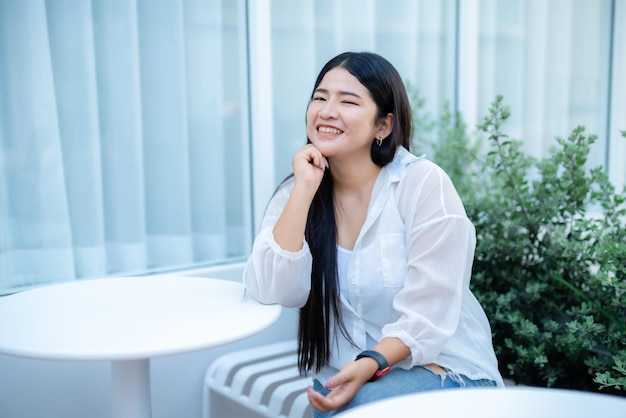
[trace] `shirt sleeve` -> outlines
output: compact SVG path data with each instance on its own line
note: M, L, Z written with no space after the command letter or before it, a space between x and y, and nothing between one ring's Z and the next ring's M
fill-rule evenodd
M273 234L273 229L283 210L286 205L293 183L287 180L277 191L269 202L259 232L255 238L252 250L244 269L243 282L248 292L259 301L266 304L278 304L292 308L298 308L304 306L309 297L312 259L308 244L303 237L303 248L297 252L284 251L275 240Z
M464 287L469 286L475 246L475 229L466 214L462 203L449 177L436 164L418 164L407 173L407 178L399 198L400 211L413 219L404 218L407 231L407 251L408 273L403 287L394 298L393 307L399 314L399 320L383 327L383 337L397 337L411 349L411 355L397 365L404 368L434 362L450 338L454 335L460 320Z

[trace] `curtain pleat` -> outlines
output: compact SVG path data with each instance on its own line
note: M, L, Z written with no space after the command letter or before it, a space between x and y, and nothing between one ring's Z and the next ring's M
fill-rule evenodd
M185 77L183 11L181 3L168 2L155 7L152 1L138 1L138 21L142 116L144 138L143 145L143 154L147 156L144 163L145 201L145 214L149 263L155 265L173 265L190 263L192 259L191 223L189 205L189 149L186 117L187 105L185 86Z
M0 203L2 218L1 226L2 244L0 251L0 274L4 286L18 286L23 281L38 283L59 281L74 276L71 229L63 164L63 153L60 141L60 128L53 76L45 3L41 1L15 2L3 1L0 5L0 51L2 62L0 69L2 108L0 139L2 146L3 199Z
M105 247L109 273L142 271L147 265L145 205L144 169L142 112L137 9L135 3L122 0L93 2L94 41L96 54L98 97L102 162L103 216L105 228Z
M49 45L54 79L53 83L57 105L60 140L63 156L59 163L63 169L69 218L75 277L92 277L106 274L106 255L104 245L104 236L102 180L95 53L91 3L86 1L79 2L66 0L50 2L46 5L49 39ZM54 200L62 200L62 196L56 196Z
M219 28L224 11L220 2L208 2L196 0L185 4L184 14L187 44L186 75L188 81L187 85L195 87L187 89L187 108L190 169L191 221L193 228L193 241L194 257L201 259L221 259L227 256L227 245L226 236L238 236L227 232L226 205L217 205L213 202L226 202L226 174L228 170L226 166L226 141L207 141L205 137L207 132L214 138L223 138L226 132L224 112L233 110L224 108L226 83L217 88L212 87L211 80L225 80L225 71L223 67L215 64L225 53L223 46L225 42L223 33ZM205 54L194 54L198 50L205 50Z

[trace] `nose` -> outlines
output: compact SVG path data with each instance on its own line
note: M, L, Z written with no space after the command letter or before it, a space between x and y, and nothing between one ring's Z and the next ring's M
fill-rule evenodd
M323 119L336 119L338 116L338 110L336 104L334 100L329 100L325 102L324 103L324 104L322 108L321 108L319 112L319 116Z

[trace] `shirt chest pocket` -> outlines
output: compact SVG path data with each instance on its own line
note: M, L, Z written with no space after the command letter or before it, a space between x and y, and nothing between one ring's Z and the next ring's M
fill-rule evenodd
M394 233L390 234L384 234L379 237L379 247L383 278L385 287L400 287L404 284L407 273L407 259L406 238L404 233Z

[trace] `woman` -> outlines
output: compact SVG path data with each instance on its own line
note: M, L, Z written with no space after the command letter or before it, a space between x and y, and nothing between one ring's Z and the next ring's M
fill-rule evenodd
M388 61L373 53L348 53L336 56L323 67L316 81L306 114L307 144L292 158L293 174L279 186L269 204L244 272L244 282L249 292L261 302L300 308L299 331L299 366L302 372L316 371L315 387L308 390L309 400L319 418L371 401L397 395L442 388L503 385L492 346L489 322L469 287L475 244L475 231L449 178L437 165L409 152L412 116L406 91L400 75Z

